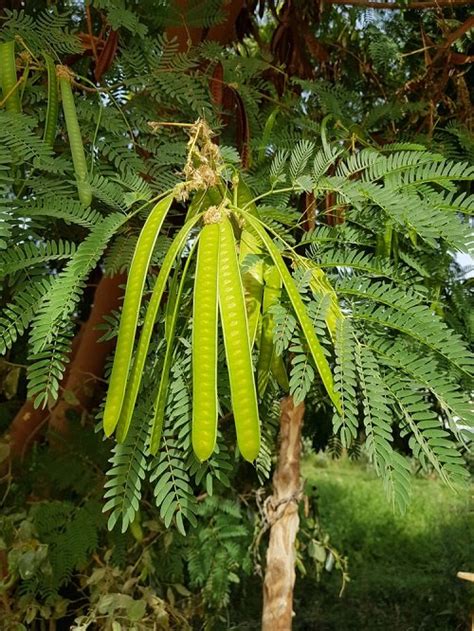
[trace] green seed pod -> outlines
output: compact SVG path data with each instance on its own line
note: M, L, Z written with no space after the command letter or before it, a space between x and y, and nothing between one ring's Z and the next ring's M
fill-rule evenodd
M261 260L253 264L252 268L242 274L242 278L249 328L250 347L253 348L257 332L260 317L263 291L263 261ZM239 257L240 265L245 264L245 260L248 255L257 255L261 254L261 249L258 240L252 233L247 230L243 230L241 235Z
M200 218L200 215L196 215L183 226L174 239L167 252L161 266L146 313L130 375L128 379L117 429L117 438L121 443L125 438L129 429L141 382L144 367L159 306L164 293L173 264L185 245L191 230ZM110 433L114 430L112 426Z
M232 404L239 448L244 458L249 461L254 461L258 454L260 445L260 432L257 399L252 364L246 311L241 277L238 263L233 230L229 219L224 218L219 225L220 232L219 255L219 272L218 283L219 303L227 362L230 380Z
M2 95L7 111L17 113L21 113L21 107L19 93L19 84L17 85L17 78L15 56L15 42L12 40L0 44L0 79L2 91Z
M275 265L271 265L265 267L264 278L265 282L263 296L263 316L259 356L257 367L257 379L259 396L263 397L268 384L274 353L274 344L273 340L274 332L274 318L270 311L272 306L279 303L281 295L282 285L281 275Z
M150 452L153 456L159 449L164 422L170 370L172 362L176 327L181 299L182 294L190 262L193 256L194 246L191 252L190 252L183 270L177 268L171 283L170 294L173 294L172 301L168 295L166 314L165 318L168 322L168 331L164 333L167 341L166 350L162 368L159 387L154 406L154 419L153 417L150 445Z
M193 392L192 445L197 458L201 461L208 459L214 450L216 441L218 413L217 394L217 359L218 291L219 227L217 223L204 225L200 236L198 248L198 257L194 290L192 344Z
M258 216L258 210L255 204L252 200L254 199L254 195L251 190L243 179L239 179L237 186L236 193L236 204L238 208L242 208L247 207L247 211L253 215Z
M260 147L258 154L258 162L262 162L265 157L265 153L269 144L270 139L271 135L275 122L277 116L279 112L279 108L277 106L270 114L265 124L263 132L262 139Z
M148 268L156 241L164 220L173 200L173 195L169 195L156 204L152 210L140 234L135 250L129 273L120 323L114 362L112 370L104 413L104 432L109 436L114 430L119 418L123 403L125 390L130 366L142 295Z
M292 277L282 257L280 252L260 221L247 212L240 211L260 238L271 257L280 274L282 281L302 330L309 347L313 360L318 371L324 386L337 411L341 413L341 407L339 395L334 389L334 383L330 367L315 332L312 322L308 315L304 304Z
M188 211L186 215L186 221L198 213L206 210L209 206L214 205L218 206L222 201L222 194L217 187L212 187L208 189L196 191L191 202L188 207Z
M48 145L52 147L56 136L57 123L58 119L59 107L58 79L57 78L55 65L53 59L45 52L44 57L47 69L48 79L48 99L44 135L44 142Z
M88 177L88 173L82 138L77 116L71 84L72 77L71 72L66 66L57 66L56 70L60 86L63 109L75 173L79 199L84 206L90 206L92 199L92 192Z

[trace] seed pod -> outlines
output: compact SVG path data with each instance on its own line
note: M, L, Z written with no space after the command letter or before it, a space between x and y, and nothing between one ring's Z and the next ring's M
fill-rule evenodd
M307 313L303 302L291 275L277 247L261 223L257 219L247 212L240 211L260 238L271 257L280 274L282 281L292 305L311 353L313 360L328 394L338 412L341 412L341 407L339 395L334 389L334 384L331 370L315 332L312 322Z
M256 339L260 340L261 316L261 307L263 292L263 261L258 261L253 267L242 275L249 327L250 344L252 349ZM242 231L240 242L239 260L242 265L248 254L261 254L261 243L255 234L246 229ZM244 180L240 179L237 186L236 193L236 203L239 208L249 205L249 212L256 215L258 210L252 201L254 196Z
M251 349L254 344L260 317L263 289L263 261L259 260L253 264L251 268L247 271L243 272L242 277L249 329L249 337ZM243 230L241 236L240 242L239 259L240 265L245 264L245 260L248 255L257 255L261 254L261 249L258 240L252 233L247 230Z
M243 457L249 461L253 461L258 455L260 443L260 432L257 401L249 339L247 318L241 278L237 257L234 236L230 220L225 217L219 225L220 232L219 253L219 272L218 283L219 303L227 362L229 372L232 404L239 448Z
M257 379L259 396L263 397L267 386L270 374L274 352L274 344L273 340L274 330L274 319L270 310L273 305L278 304L281 296L282 282L280 274L275 265L270 265L265 268L264 277L265 282L263 294L263 317L259 356L257 367Z
M204 226L201 232L198 248L198 258L194 288L192 344L193 389L192 445L197 458L201 461L208 459L214 450L216 441L218 412L217 401L217 339L218 295L219 226L216 222Z
M129 372L142 295L147 272L158 235L173 199L173 195L169 195L156 204L152 210L140 234L135 250L130 268L123 306L120 323L114 362L112 370L104 413L104 430L107 436L112 433L118 421L123 404L125 389Z
M251 190L243 179L239 179L236 192L236 204L238 208L242 208L247 207L247 211L253 215L258 216L258 211L256 206L254 202L253 203L254 196Z
M166 350L162 368L159 387L155 402L150 443L150 452L153 456L159 449L164 421L170 371L172 362L176 327L181 299L187 273L194 250L194 246L190 252L183 270L177 268L175 274L171 283L170 294L173 293L173 300L168 296L166 315L166 319L168 322L168 331L164 333L167 340Z
M57 66L56 70L60 86L63 109L75 173L79 199L84 206L90 206L92 199L92 192L88 177L88 173L82 138L77 116L71 85L72 75L70 70L65 66Z
M21 109L19 94L19 85L17 79L15 56L15 42L12 40L0 44L0 78L2 91L2 95L7 111L16 113L20 113Z
M117 439L121 442L125 440L131 421L141 382L142 375L159 306L170 274L175 260L181 252L188 238L189 233L200 218L200 215L196 215L183 226L174 239L167 252L161 266L146 313L130 375L128 379L117 429ZM113 427L109 433L113 431Z
M58 80L56 74L56 69L53 59L45 52L44 57L47 69L48 79L48 99L46 116L44 134L44 142L51 147L53 146L56 134L59 109Z

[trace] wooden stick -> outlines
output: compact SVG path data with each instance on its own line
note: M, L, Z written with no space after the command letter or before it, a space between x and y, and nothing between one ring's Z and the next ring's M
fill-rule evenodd
M460 572L457 573L457 577L463 580L468 580L466 581L474 582L474 573L460 571Z

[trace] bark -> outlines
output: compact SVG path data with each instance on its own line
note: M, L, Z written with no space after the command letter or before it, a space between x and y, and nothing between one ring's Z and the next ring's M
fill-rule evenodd
M292 627L293 609L293 592L295 580L295 564L296 556L295 545L299 524L298 505L301 498L302 488L300 477L301 432L304 415L304 402L295 406L292 396L284 397L281 404L280 425L280 445L277 466L273 479L273 494L266 503L267 520L270 525L270 534L264 583L262 631L289 631Z

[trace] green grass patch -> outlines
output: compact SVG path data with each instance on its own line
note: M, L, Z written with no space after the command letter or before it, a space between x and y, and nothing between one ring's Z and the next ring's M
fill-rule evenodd
M334 461L311 454L304 461L303 474L307 482L307 492L317 494L322 527L330 535L332 544L349 559L350 581L343 595L339 598L340 578L335 572L324 572L320 582L307 578L297 581L295 629L315 629L319 631L360 630L414 631L428 629L437 631L466 629L474 587L455 577L458 570L474 571L474 515L472 503L472 488L458 495L437 480L414 477L411 503L405 515L395 514L386 498L382 484L367 466L347 461Z

